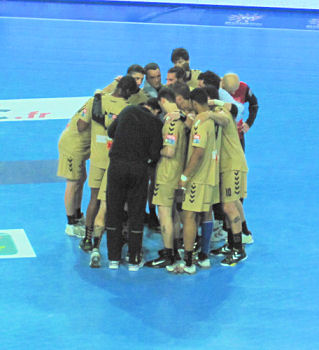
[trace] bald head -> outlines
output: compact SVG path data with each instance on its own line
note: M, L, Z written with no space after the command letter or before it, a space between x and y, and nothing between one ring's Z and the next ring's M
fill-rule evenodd
M226 73L222 79L222 85L223 89L232 94L239 88L240 81L238 75L234 73Z

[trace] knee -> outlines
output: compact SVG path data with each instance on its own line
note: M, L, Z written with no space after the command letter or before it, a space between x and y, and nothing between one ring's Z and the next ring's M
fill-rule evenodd
M229 203L223 203L223 209L224 213L228 216L232 216L238 213L237 212L237 211L235 203L231 202Z

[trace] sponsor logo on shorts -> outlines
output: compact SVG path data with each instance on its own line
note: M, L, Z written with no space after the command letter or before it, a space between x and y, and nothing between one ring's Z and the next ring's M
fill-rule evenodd
M225 22L226 25L234 25L253 26L261 26L264 24L263 23L259 21L264 17L263 15L256 13L248 13L242 14L244 13L240 13L236 14L233 14L228 17L228 21Z

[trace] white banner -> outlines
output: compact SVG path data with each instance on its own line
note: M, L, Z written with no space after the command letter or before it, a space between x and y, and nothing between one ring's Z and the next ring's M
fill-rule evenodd
M183 4L208 5L221 5L230 6L253 7L283 8L308 9L319 9L319 0L144 0L140 0L136 1L132 0L125 0L133 2L158 3ZM117 1L123 1L121 0L114 0Z
M0 121L32 121L39 120L62 119L70 119L90 97L70 97L68 98L51 98L29 99L20 99L0 100Z

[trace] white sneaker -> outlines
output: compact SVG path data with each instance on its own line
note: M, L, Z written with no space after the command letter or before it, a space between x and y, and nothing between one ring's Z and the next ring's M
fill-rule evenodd
M214 228L213 233L211 239L212 242L218 242L227 239L227 232L223 230L223 221L217 220L216 220L214 222Z
M95 268L99 268L101 267L101 263L100 262L101 258L100 253L98 248L94 248L92 251L90 258L90 267Z
M200 260L198 258L197 263L201 268L210 268L211 266L211 264L210 259L206 258L208 259Z
M109 260L109 269L119 269L119 265L120 263L119 261L115 261Z
M196 266L197 265L193 264L190 266L185 265L184 268L184 272L188 274L195 274L196 272Z
M254 242L253 238L251 234L248 235L242 234L242 243L245 244L252 244Z
M128 266L128 270L131 271L137 271L142 268L145 262L143 259L142 259L139 264L129 264Z
M81 225L77 224L71 225L67 224L66 226L65 233L70 236L75 236L81 238L83 238L85 235L85 228Z
M175 261L173 264L169 265L168 265L165 267L168 272L175 272L176 267L179 265L180 261Z

